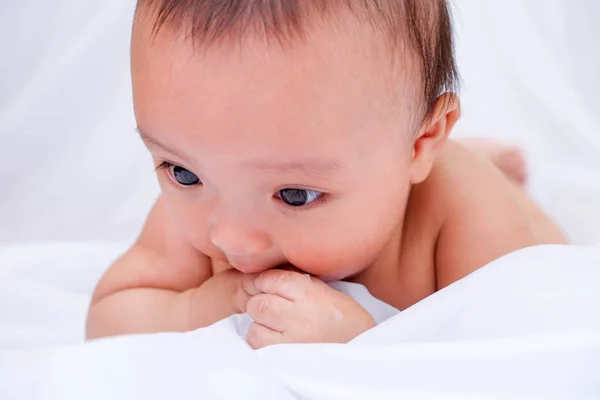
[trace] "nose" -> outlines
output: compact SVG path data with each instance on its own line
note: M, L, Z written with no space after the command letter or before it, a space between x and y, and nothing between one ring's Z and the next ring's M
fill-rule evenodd
M229 263L232 267L241 272L249 274L259 273L267 270L272 267L271 263L267 260L260 259L256 255L252 254L241 255L231 254L226 254Z
M230 263L236 268L244 266L244 269L253 269L252 266L260 255L270 249L271 245L271 241L267 232L256 224L252 217L241 215L222 215L215 219L211 227L210 238L212 243L226 255Z

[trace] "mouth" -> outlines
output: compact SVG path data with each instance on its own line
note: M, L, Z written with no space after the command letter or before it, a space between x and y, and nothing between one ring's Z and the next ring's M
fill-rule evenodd
M275 269L278 269L296 272L303 273L305 272L301 270L294 265L290 263L285 263Z

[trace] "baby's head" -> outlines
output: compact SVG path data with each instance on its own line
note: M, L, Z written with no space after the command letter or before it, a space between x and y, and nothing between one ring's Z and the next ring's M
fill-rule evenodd
M340 279L353 275L375 262L391 241L399 238L411 186L425 180L451 128L458 117L458 101L452 93L456 83L450 20L446 0L140 0L133 34L132 65L135 112L141 134L156 163L164 199L180 232L199 250L216 259L227 260L242 272L256 272L288 263L323 279Z

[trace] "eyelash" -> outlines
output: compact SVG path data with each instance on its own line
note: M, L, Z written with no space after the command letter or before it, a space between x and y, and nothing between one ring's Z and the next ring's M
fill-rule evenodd
M170 162L163 161L154 169L158 172L167 170L167 172L169 168L175 164L168 163Z
M193 186L187 187L177 183L175 179L172 175L170 168L178 165L165 161L162 161L155 169L155 171L160 174L163 174L164 177L168 179L170 183L181 189L186 189L188 190L193 188ZM198 185L201 186L203 185Z
M286 212L300 212L307 211L315 207L320 206L327 202L331 196L327 193L323 193L318 199L311 203L305 206L299 207L292 207L286 204L280 199L273 195L273 197L277 202L281 204ZM158 173L166 174L172 184L173 184L180 188L187 189L191 189L178 184L171 175L170 168L177 165L166 161L162 161L154 170ZM276 193L282 190L289 189L291 187L285 187L281 189Z
M328 201L330 197L328 193L324 193L317 199L311 203L307 205L299 207L293 207L288 205L281 199L276 196L279 191L273 195L273 199L277 201L283 208L285 212L302 212L311 210L312 208L320 206L324 204ZM286 187L279 190L291 189L290 187ZM294 189L300 189L305 190L300 187L294 187Z
M165 161L162 161L155 169L155 171L158 173L162 173L166 174L168 178L172 179L170 172L170 167L174 166L175 165Z

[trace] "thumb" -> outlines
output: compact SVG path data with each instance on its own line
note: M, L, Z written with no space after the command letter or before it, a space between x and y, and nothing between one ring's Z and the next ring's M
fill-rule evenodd
M250 296L254 296L260 294L264 293L258 289L257 288L255 284L256 278L257 278L259 274L246 274L242 273L241 282L241 286L244 292L245 292Z
M237 291L236 300L236 307L239 312L243 313L247 312L247 304L251 297L263 293L257 289L254 282L258 274L248 274L240 273L240 278L239 287Z

